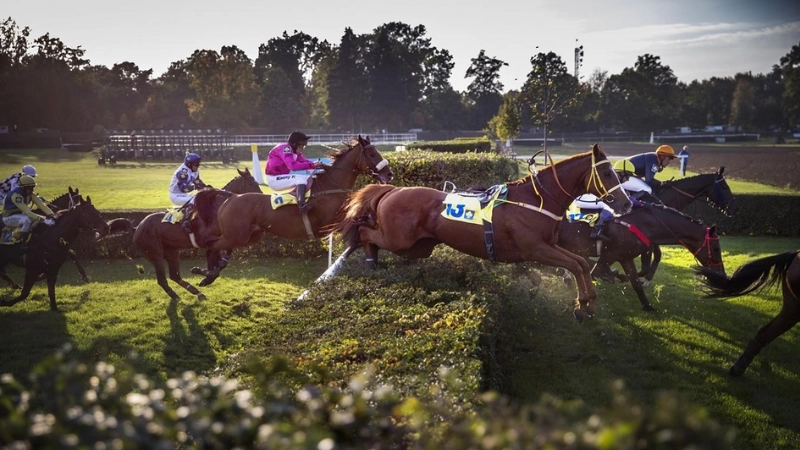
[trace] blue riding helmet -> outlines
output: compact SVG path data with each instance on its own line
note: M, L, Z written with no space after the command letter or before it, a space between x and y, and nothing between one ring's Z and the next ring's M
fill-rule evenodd
M184 159L184 164L188 165L191 164L199 164L201 161L201 157L198 155L194 153L187 153Z
M31 165L26 165L22 167L21 172L26 175L33 177L37 177L37 172L35 168Z

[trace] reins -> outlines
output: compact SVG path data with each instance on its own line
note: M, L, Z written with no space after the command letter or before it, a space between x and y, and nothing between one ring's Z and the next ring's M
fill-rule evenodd
M701 265L713 267L718 267L723 265L725 263L721 262L717 263L713 262L713 257L712 250L710 245L711 241L719 241L719 237L711 237L710 232L710 228L706 226L705 237L703 243L695 252L679 237L674 233L670 227L665 224L663 220L656 215L652 215L676 240L694 256L696 261L700 262ZM697 256L703 248L707 248L707 253L708 263L706 264L702 263Z
M378 172L389 164L385 158L381 160L374 168L368 160L366 165L370 166L370 170L360 170L359 167L364 156L364 150L369 147L375 147L372 145L364 146L359 143L355 145L351 146L345 143L348 148L348 152L353 150L358 145L360 148L357 159L353 168L351 169L336 167L334 163L324 168L324 172L331 170L337 170L348 171L356 174L357 175L367 175L374 176L378 174ZM338 189L331 189L320 191L312 192L312 197L330 194L348 193L352 192L352 188L346 188L329 176L327 179Z

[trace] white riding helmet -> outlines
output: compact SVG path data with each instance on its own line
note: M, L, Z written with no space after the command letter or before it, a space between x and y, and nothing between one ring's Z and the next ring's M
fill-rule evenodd
M31 165L26 165L24 166L23 166L21 171L23 174L28 175L32 177L36 177L37 176L37 172L35 168Z

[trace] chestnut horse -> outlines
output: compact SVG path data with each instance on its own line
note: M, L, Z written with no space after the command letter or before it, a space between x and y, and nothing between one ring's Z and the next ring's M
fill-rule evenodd
M219 240L211 244L209 248L219 252L256 243L265 231L288 239L306 239L319 237L320 230L337 220L337 215L360 174L371 175L380 183L388 183L393 176L387 162L368 138L359 136L345 143L345 148L330 152L331 164L324 166L323 172L317 175L313 183L311 196L307 203L313 206L303 218L295 205L287 205L273 210L270 195L249 193L233 197L221 206L217 216L221 233ZM213 254L209 254L208 270L196 268L192 272L206 275L199 285L204 286L212 283L227 264L225 258L212 260Z
M706 298L721 298L745 295L754 291L771 287L780 282L782 290L783 304L779 314L771 321L759 329L754 338L750 341L742 354L728 372L733 376L741 376L761 349L783 334L800 321L800 260L800 250L770 256L752 261L738 268L730 278L705 268L697 269L698 273L706 277L705 283L709 290Z
M133 243L142 255L146 259L153 265L158 283L171 299L178 300L180 296L169 286L164 268L164 262L169 266L169 278L200 299L205 299L204 295L196 288L181 278L179 250L194 247L190 237L179 224L167 223L162 222L165 212L158 212L146 216L136 228L133 237ZM214 190L209 190L198 192L196 202L200 213L199 204L203 196L211 199L207 201L217 201L222 202L236 193L255 192L260 192L260 187L248 170L242 171L237 170L238 175L224 187L222 191ZM213 224L209 228L208 233L213 234Z
M651 245L682 245L690 251L701 264L724 275L724 268L718 235L714 226L708 228L700 222L674 209L661 205L654 205L647 207L636 207L630 212L606 223L606 234L611 240L602 244L598 261L592 271L593 277L615 262L620 262L644 310L650 312L654 310L644 293L643 284L639 279L633 259L643 254ZM590 238L591 226L583 221L565 221L560 228L558 244L567 250L587 258L598 256L597 240Z
M364 249L369 267L374 269L379 249L384 249L404 257L421 258L430 256L435 246L442 243L462 252L481 258L507 262L536 261L544 264L567 268L578 280L578 296L575 302L574 315L580 321L594 313L596 294L585 259L557 246L558 228L568 206L578 195L589 192L609 203L616 212L627 212L631 206L630 200L620 187L618 177L602 150L595 144L592 151L575 155L544 168L537 173L507 184L507 197L492 212L494 243L490 247L486 245L484 227L477 225L447 219L442 216L445 206L444 201L448 194L431 188L418 187L368 186L352 195L345 207L346 213L344 220L332 228L332 232L340 234L350 244L344 255L349 256L360 244Z

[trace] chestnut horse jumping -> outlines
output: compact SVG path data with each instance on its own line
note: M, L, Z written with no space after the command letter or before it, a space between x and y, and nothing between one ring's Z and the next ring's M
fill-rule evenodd
M546 167L537 173L507 184L507 197L492 212L495 260L503 262L534 261L567 269L574 274L578 282L578 296L575 302L574 314L579 321L594 314L596 294L585 259L557 246L559 226L568 206L578 195L589 192L604 200L620 213L627 212L631 207L630 199L620 187L618 177L602 150L595 144L592 151L576 155ZM341 234L349 245L344 255L349 256L360 244L364 249L369 267L374 268L379 249L384 249L404 257L419 258L430 256L435 246L442 243L464 253L486 259L492 258L485 244L484 227L447 219L442 214L447 193L424 187L400 187L371 185L353 194L345 206L346 214L344 220L332 228L332 232Z
M342 206L360 174L373 176L379 183L389 183L393 176L387 162L368 138L359 136L345 143L345 148L333 151L327 154L332 160L314 180L310 199L306 202L313 207L303 217L295 205L287 205L273 210L270 195L249 193L232 197L220 207L217 216L221 233L218 240L209 245L209 249L218 253L209 253L208 270L196 268L192 272L207 275L199 286L211 285L228 262L225 258L211 260L220 252L252 244L258 241L264 232L291 239L306 239L318 237L321 229L335 222Z
M698 272L706 277L705 283L709 289L708 298L721 298L745 295L754 291L771 287L779 283L782 289L783 305L778 315L767 324L760 328L736 362L729 370L731 376L741 376L753 360L763 348L797 324L800 320L800 249L754 260L738 268L730 278L705 268L699 268Z

